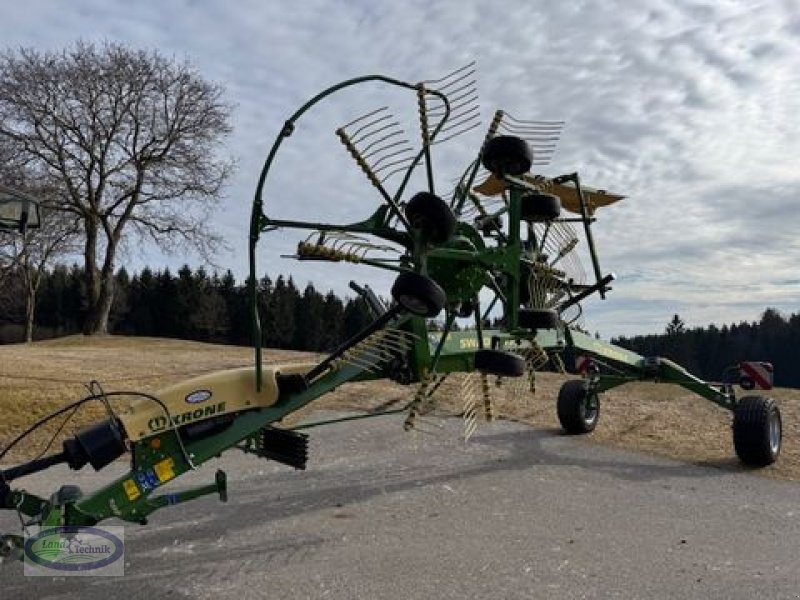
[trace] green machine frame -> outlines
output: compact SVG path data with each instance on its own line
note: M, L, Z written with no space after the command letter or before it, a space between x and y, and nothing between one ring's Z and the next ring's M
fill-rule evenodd
M538 241L524 216L528 200L542 191L518 169L502 169L495 173L506 187L502 209L487 215L471 190L495 132L491 130L475 160L468 166L447 205L449 215L459 215L470 202L487 218L506 217L507 227L496 226L489 238L471 223L452 217L449 234L440 240L424 222L410 217L410 203L402 200L415 167L424 165L429 203L446 202L435 196L431 147L451 115L451 103L446 93L375 74L345 81L314 96L286 121L269 152L256 187L249 232L249 291L252 316L256 392L264 385L261 329L257 307L257 246L263 234L279 229L312 230L322 239L326 234L371 236L401 248L397 260L373 259L335 251L323 251L320 244L300 243L297 257L306 260L345 260L398 273L396 277L428 282L435 310L413 310L415 304L393 289L395 303L387 307L369 290L352 285L373 307L376 320L305 373L278 377L278 396L273 404L209 420L204 428L190 430L175 424L163 431L131 441L111 409L114 399L131 393L97 393L64 408L22 434L0 454L0 459L36 427L89 401L102 401L109 407L110 417L66 441L62 452L0 471L0 508L18 512L25 526L90 526L111 518L143 524L154 511L208 494L227 500L226 475L220 470L208 485L177 491L157 491L163 486L233 447L304 469L307 436L299 431L315 424L282 429L273 424L345 383L384 378L419 387L409 407L347 417L351 419L414 411L413 402L428 393L449 373L481 371L499 375L519 375L511 357L494 370L483 359L513 356L521 348L539 347L553 362L573 367L576 356L589 357L591 366L582 378L568 383L561 393L585 421L573 433L590 432L601 393L628 382L644 380L674 383L736 414L740 440L734 439L740 458L753 464L767 464L776 458L780 445L780 417L772 401L759 397L737 401L732 383L709 384L665 358L646 357L589 336L561 320L562 313L592 294L605 295L614 276L602 273L592 235L593 214L586 202L578 173L565 174L550 181L573 186L579 202L579 214L570 220L583 225L595 279L589 284L562 281L566 299L546 312L555 318L550 326L530 327L520 295L524 279L530 276ZM362 84L388 85L413 92L419 107L423 142L393 195L388 193L356 152L352 152L383 198L383 204L363 221L347 224L315 223L277 219L267 216L263 190L274 159L282 144L293 134L302 115L336 92ZM10 485L17 479L59 463L79 468L88 462L99 470L127 451L130 455L130 470L91 494L66 484L49 497L40 497ZM0 556L19 556L25 539L17 533L3 536ZM433 97L442 105L434 124L429 123L424 103ZM474 330L454 331L457 317L474 314ZM429 331L430 316L442 310L445 322L441 331ZM485 327L488 317L502 313L502 327ZM158 396L138 395L170 412ZM753 449L767 444L772 452L767 458ZM484 308L479 296L494 295ZM385 340L378 350L374 340Z

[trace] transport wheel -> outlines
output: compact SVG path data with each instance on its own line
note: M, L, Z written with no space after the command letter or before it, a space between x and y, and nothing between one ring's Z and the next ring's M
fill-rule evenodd
M521 308L518 313L518 320L520 327L533 330L544 329L553 329L558 327L560 322L559 316L557 311L552 309L535 309Z
M782 422L779 408L772 399L761 396L747 396L740 399L734 409L733 434L733 440L736 453L742 463L752 466L762 467L774 463L780 452L782 441Z
M398 275L391 289L392 296L396 302L413 314L430 318L436 316L443 309L446 299L446 295L443 289L433 280L423 275L412 272L403 272Z
M561 202L559 197L553 194L541 193L533 193L521 197L521 218L526 221L533 222L540 222L551 221L559 217L561 210Z
M517 355L512 353L502 351L487 349L481 349L475 352L474 364L475 369L481 372L499 376L510 377L518 377L524 374L526 366L524 359Z
M557 402L557 412L558 418L565 432L571 435L588 433L594 430L599 419L600 409L599 395L595 394L588 398L584 380L571 380L564 383L560 389Z
M405 213L412 227L421 231L428 240L435 244L442 244L451 238L456 228L456 219L448 205L440 197L427 192L419 192L411 198L405 208Z
M529 171L532 165L533 157L531 150L527 143L519 137L503 135L490 138L483 146L481 158L483 166L495 176L500 177L506 175L519 176Z

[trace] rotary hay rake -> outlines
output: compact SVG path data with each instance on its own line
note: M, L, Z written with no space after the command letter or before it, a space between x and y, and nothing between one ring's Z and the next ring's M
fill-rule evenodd
M0 507L19 513L24 529L30 526L91 526L111 518L143 524L155 510L213 493L227 499L225 472L219 471L210 485L159 494L155 490L232 447L303 470L307 459L307 435L296 429L277 427L281 419L347 382L387 379L416 388L405 407L348 418L404 413L406 430L418 426L418 418L432 410L451 373L462 373L465 437L471 435L481 419L492 420L496 415L491 393L505 381L507 393L523 395L535 389L535 373L546 366L583 375L562 385L555 407L566 434L589 434L599 422L601 393L630 381L645 380L675 383L732 412L734 449L743 463L763 467L778 458L781 442L781 416L773 400L757 394L736 399L734 386L769 388L769 378L751 375L767 368L760 362L730 368L720 385L707 384L667 358L645 357L586 335L580 328L581 302L594 293L605 298L614 276L602 273L591 231L599 208L621 200L621 196L583 186L577 173L549 177L529 171L547 165L564 123L556 121L523 121L499 110L493 116L478 152L446 195L436 195L432 148L480 127L473 63L440 79L414 84L378 75L350 79L320 92L286 120L267 157L257 185L250 224L250 292L255 365L201 376L152 394L96 391L32 425L0 453L0 460L34 430L93 401L105 404L109 417L66 438L60 452L0 471ZM279 229L308 231L292 258L304 260L347 262L396 272L388 306L368 287L350 283L374 311L374 322L317 363L263 366L256 284L256 248L263 234ZM419 140L412 144L386 106L370 112L335 130L338 137L383 201L379 208L360 222L341 224L283 220L268 216L263 190L275 156L307 111L341 90L363 85L389 86L408 94L418 116ZM90 494L66 484L46 499L12 486L13 481L63 462L77 470L88 464L98 471L128 452L130 471ZM2 537L2 556L20 557L24 536L11 534ZM405 190L415 170L423 171L427 189L408 196ZM591 260L590 278L581 268L577 250L581 240ZM474 328L456 331L456 318L473 318ZM430 320L443 313L445 321L439 331L429 331ZM130 400L124 411L114 406L121 397ZM498 326L486 326L493 315Z

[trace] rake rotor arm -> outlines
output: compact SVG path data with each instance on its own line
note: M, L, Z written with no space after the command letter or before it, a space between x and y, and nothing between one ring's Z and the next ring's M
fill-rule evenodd
M602 294L609 289L608 284L615 280L615 276L613 273L607 275L599 280L598 283L588 287L576 295L569 298L558 306L558 312L563 312L568 308L579 303L589 296L596 292L600 292Z
M264 212L263 191L267 177L279 149L284 140L293 134L296 123L301 116L322 100L341 90L357 85L369 82L380 82L393 86L416 91L418 87L410 83L380 75L369 75L341 82L324 90L310 99L289 117L272 144L258 179L251 213L249 242L250 294L252 339L255 350L256 388L261 389L262 381L261 323L257 312L256 265L256 248L261 232L272 224ZM410 224L397 203L411 177L412 171L422 157L424 149L422 149L408 170L394 198L387 198L387 203L393 213L403 224L408 232L411 228ZM449 116L449 102L444 94L435 90L425 91L438 97L444 104L445 110L443 115L430 137L434 139L444 125Z
M578 173L576 172L557 177L553 179L553 183L560 184L572 182L575 186L579 203L581 218L586 236L595 277L596 284L598 285L597 290L600 294L601 298L605 298L605 287L600 285L603 279L596 249L591 229L592 219L582 190Z
M350 288L362 297L374 314L374 315L379 317L384 314L389 310L382 301L368 285L360 286L354 281L350 281L349 286Z
M377 318L375 321L351 338L343 343L321 362L309 372L305 376L308 382L313 381L328 370L331 365L349 349L361 342L374 333L388 325L392 320L396 318L403 312L403 308L399 305L394 305Z

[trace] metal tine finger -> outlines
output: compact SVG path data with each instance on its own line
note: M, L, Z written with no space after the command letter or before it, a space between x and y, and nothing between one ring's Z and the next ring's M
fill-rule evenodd
M434 79L424 80L422 83L431 88L433 84L437 84L441 82L460 75L467 70L471 71L466 75L473 74L476 70L476 61L471 61L471 62L461 67L460 67L438 79Z
M385 148L379 145L388 140L389 140L398 136L404 136L404 131L397 129L373 141L361 150L360 151L363 157L367 159L374 155L376 153L384 150ZM407 139L391 141L392 144L403 143L409 143Z
M392 359L394 353L389 351L383 347L376 347L368 349L367 353L369 356L374 358L377 362L377 364L385 363Z
M476 71L476 62L473 61L437 79L433 79L422 82L428 89L436 91L447 97L447 105L437 96L430 94L425 96L426 131L425 139L429 139L441 123L441 119L447 114L449 121L444 127L437 132L437 137L429 141L433 144L438 144L451 139L468 131L479 125L468 123L469 119L464 120L468 115L472 118L479 120L479 114ZM449 135L442 135L447 131L451 131Z
M344 356L337 362L339 365L343 364L347 364L351 365L368 372L373 373L377 372L374 365L364 364L348 356Z
M451 99L449 98L451 114L456 113L461 110L466 106L473 106L477 107L477 103L479 96L477 89L473 89L462 95ZM429 109L427 114L431 117L435 117L442 116L445 111L445 105L441 103Z
M382 175L384 181L388 179L397 172L406 170L413 162L415 157L414 152L412 151L401 158L392 161L379 167L378 170ZM390 171L387 174L386 171Z
M385 360L386 348L380 342L369 342L369 337L354 349L367 356L375 359L379 362Z
M356 242L348 241L342 243L342 244L339 248L335 248L337 251L348 254L354 254L358 250L360 251L363 247L363 245Z
M543 126L522 126L516 125L503 121L500 125L504 128L510 131L521 132L526 132L531 134L552 135L559 135L563 130L562 126L555 127Z
M358 355L359 359L373 364L373 366L378 366L381 362L385 362L387 359L379 348L370 347L358 348Z
M394 354L400 353L401 354L406 353L410 349L410 345L406 346L391 341L389 342L385 342L385 348Z
M409 349L413 343L401 338L393 338L388 336L381 339L381 343L394 350L405 351Z
M409 160L399 164L390 171L384 176L382 177L381 182L385 182L398 173L405 172L413 161L414 160Z
M407 350L413 343L414 341L404 336L391 335L395 332L388 330L383 330L378 338L380 342L394 349Z
M363 368L372 369L376 368L377 364L376 362L363 357L359 352L353 352L351 348L351 350L346 352L342 355L344 359L351 363L355 365Z
M380 166L382 162L389 160L401 155L411 153L413 157L413 151L410 146L406 146L401 148L402 149L386 154L385 154L372 164L373 170L377 173L383 168L386 166ZM401 144L399 142L393 145L397 146ZM405 158L402 160L406 160Z
M366 345L362 343L346 351L344 355L350 358L354 358L370 364L373 366L377 366L381 361L381 357L373 353L374 348L370 345Z
M468 110L464 111L456 116L451 116L451 121L441 130L444 131L460 126L464 122L471 119L480 118L480 110L479 106L475 105Z
M461 135L478 127L482 124L478 121L471 125L441 139L437 137L433 143L434 145L443 143Z
M450 96L456 96L465 93L472 93L477 84L477 80L473 79L464 83L458 87L453 88L453 85L460 84L467 77L466 77L445 86L439 87L437 91L440 91L448 97L448 101L450 101Z
M510 113L504 110L504 118L514 123L525 125L559 126L563 127L566 121L562 120L530 120L520 119L515 117Z
M357 132L350 134L352 142L357 145L374 136L386 130L394 128L401 129L399 121L391 119L395 118L389 112L386 115L364 126ZM359 138L355 136L359 134Z
M478 112L466 115L450 124L441 130L440 134L448 133L455 129L460 129L466 126L470 126L470 128L474 128L474 126L480 125L480 117Z
M394 169L383 177L380 182L384 182L386 181L398 173L399 173L407 171L407 167L405 164ZM413 158L412 161L410 162L413 162Z
M337 134L348 149L351 154L373 184L381 190L384 196L388 195L381 185L396 171L380 179L379 175L402 164L404 171L411 162L410 156L406 163L393 162L387 165L387 160L400 155L411 153L413 149L398 120L392 115L387 106L383 106L355 119L337 130Z
M413 154L390 162L374 170L377 175L388 169L395 169L399 165L406 165L413 161Z
M386 112L382 116L367 123L356 130L348 133L354 144L360 143L362 141L367 137L389 126L394 125L400 126L398 122L394 121L390 123L384 123L384 122L393 118L391 113ZM377 125L381 125L382 126L375 130L369 129ZM361 135L366 129L367 131Z
M388 106L383 106L369 112L359 116L353 120L341 126L340 129L346 129L350 127L383 111L388 111Z
M407 336L395 335L386 333L388 334L382 338L383 342L391 345L396 348L401 349L407 349L414 345L415 339Z
M450 106L450 117L451 119L460 117L468 112L474 112L479 111L480 107L476 103L478 99L478 90L474 90L476 91L468 96L463 96L459 98L454 98L453 102ZM439 112L444 113L444 104L440 107L438 107L429 112L429 116L439 116ZM437 114L430 114L434 112Z
M420 336L414 332L395 328L388 327L380 331L382 334L387 335L394 336L398 336L414 340L420 339Z

